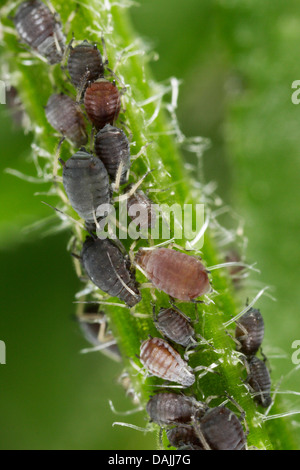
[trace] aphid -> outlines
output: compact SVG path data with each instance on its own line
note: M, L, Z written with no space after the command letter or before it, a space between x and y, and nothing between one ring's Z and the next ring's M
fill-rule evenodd
M85 311L85 312L77 317L81 330L86 340L92 345L96 347L95 350L97 349L97 346L105 346L105 343L110 343L108 347L101 349L101 352L108 355L111 358L117 361L121 360L120 352L117 344L111 344L113 338L111 334L108 330L108 325L106 317L103 312L98 312L98 305L91 304Z
M137 220L137 226L141 229L155 228L156 223L156 213L154 209L152 201L148 198L142 190L137 190L128 198L127 202L128 214L133 221ZM125 190L130 190L133 185L129 185Z
M264 323L263 318L259 310L252 308L250 308L238 321L235 332L235 336L240 344L239 350L244 354L250 356L255 354L258 350L263 340L264 334Z
M195 429L198 436L204 449L209 450L241 450L245 448L246 438L243 427L237 416L230 410L223 405L209 409L204 415L196 416L194 422Z
M94 149L96 154L104 164L110 177L111 177L112 181L116 181L116 177L119 170L121 170L120 177L120 184L125 184L128 180L128 170L130 166L130 153L129 142L125 134L122 130L112 126L110 124L106 124L97 134L95 138L95 145Z
M88 82L93 82L102 76L104 72L104 67L101 54L96 44L91 44L85 40L83 42L75 47L70 47L70 51L67 66L68 71L72 82L75 87L78 88Z
M46 58L50 64L54 64L59 63L62 59L65 47L65 38L62 32L61 25L57 20L56 17L45 4L37 0L30 0L32 1L23 2L19 7L14 18L14 23L21 40L28 44L30 46L42 56Z
M78 215L83 218L88 226L94 226L97 208L102 204L109 204L111 199L111 193L107 171L101 161L84 150L80 150L65 162L61 161L63 165L63 184L71 205Z
M203 447L199 438L193 426L189 425L178 425L166 431L167 437L172 447L176 447L177 449L194 450L203 450Z
M200 260L192 256L167 248L157 248L153 250L139 250L136 259L137 264L144 270L147 276L156 288L164 292L174 298L184 301L190 301L210 291L210 285L207 272Z
M184 387L190 387L196 380L191 368L188 366L187 362L182 359L178 352L171 347L168 342L160 338L157 337L146 340L141 344L140 353L140 359L142 363L150 373L165 380L168 380L180 384Z
M174 393L166 393L162 392L156 394L152 397L151 397L146 406L146 410L150 417L150 420L162 426L174 424L192 423L192 417L198 409L199 405L194 398Z
M83 266L88 276L95 285L111 296L117 297L125 302L130 308L135 305L142 299L137 286L134 274L130 269L129 261L125 258L115 243L108 239L95 239L91 237L87 237L83 245L81 256Z
M271 394L270 396L271 386L271 380L268 368L264 362L255 356L248 362L249 372L249 376L247 380L250 386L255 393L255 400L262 406L266 408L272 403Z
M73 100L69 96L62 94L55 94L51 95L45 109L46 117L51 126L72 142L79 148L87 143L87 137L86 128L83 115Z
M113 125L113 123L117 118L120 112L121 104L120 94L115 84L105 79L99 79L88 86L85 93L84 100L84 105L88 116L97 129L101 129L107 124Z
M156 328L167 338L172 341L185 347L187 347L191 342L191 338L194 338L195 334L195 331L190 322L188 318L177 310L173 308L161 308L159 312L154 321Z

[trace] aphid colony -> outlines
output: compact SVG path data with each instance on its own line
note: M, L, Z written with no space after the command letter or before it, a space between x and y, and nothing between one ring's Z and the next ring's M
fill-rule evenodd
M73 47L74 38L68 46L56 13L51 12L49 8L39 0L31 0L20 4L14 18L15 26L21 40L52 65L66 61L69 80L76 89L77 101L64 93L56 93L51 95L45 108L46 117L50 125L73 145L77 150L66 162L61 159L64 188L71 206L84 221L89 234L83 244L79 258L86 274L92 283L110 296L120 298L130 309L140 302L141 296L129 256L119 241L97 238L94 232L100 219L97 215L97 209L101 204L111 204L114 184L118 187L128 182L131 162L129 141L124 131L114 125L121 111L121 95L115 83L104 77L106 64L97 46L85 40ZM193 397L172 393L162 392L154 395L146 405L150 420L165 428L170 445L178 448L207 450L212 449L240 450L245 448L246 436L241 422L234 413L223 405L210 409L206 403L197 402ZM149 374L180 385L184 388L192 387L196 381L195 372L175 349L176 344L186 349L195 341L195 331L190 320L172 304L170 308L162 308L154 319L155 325L164 338L151 337L143 342L140 349L140 361ZM177 301L192 302L208 293L211 288L208 273L199 258L168 248L157 247L153 249L139 249L134 261L155 287ZM270 379L265 363L255 356L263 340L263 320L258 310L250 309L238 322L236 333L239 349L247 358L249 373L248 382L258 402L264 407L270 404ZM97 311L94 317L87 312L79 320L86 338L97 348L101 349L106 342L100 334L103 317ZM129 216L131 205L137 204L146 209L147 217L140 224L142 228L151 228L155 222L155 215L152 210L151 202L141 190L131 191L132 184L127 187ZM96 131L94 139L94 155L82 147L88 143L87 124L81 108L82 102L89 120ZM111 342L108 347L116 358L120 358L117 346Z

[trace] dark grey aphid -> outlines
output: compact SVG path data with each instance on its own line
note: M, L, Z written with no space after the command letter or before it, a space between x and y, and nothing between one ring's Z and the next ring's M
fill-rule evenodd
M266 408L272 403L271 394L270 396L271 386L271 380L269 372L265 362L254 356L248 363L249 369L249 373L248 382L255 394L254 398L260 405Z
M84 219L88 227L93 227L95 223L96 212L98 207L103 204L110 204L111 198L111 191L109 183L109 178L106 170L102 162L98 159L84 150L81 150L76 153L66 162L62 162L63 166L63 184L71 205L78 215Z
M128 170L130 166L130 151L129 142L125 133L120 129L109 124L106 124L97 134L95 138L95 152L104 164L112 180L115 181L120 166L121 164L120 184L125 184L128 180Z
M167 437L171 446L178 449L187 450L203 450L203 447L199 438L193 426L189 425L178 425L166 431Z
M204 449L209 450L242 450L245 448L246 440L245 432L241 423L237 416L230 410L224 406L219 406L214 408L209 409L203 416L201 411L200 416L196 416L194 423L195 429L198 436Z
M199 405L194 398L174 393L166 393L162 392L154 395L147 403L146 410L150 417L150 420L162 426L174 424L178 424L191 423L193 416L199 408Z
M141 300L141 298L133 272L130 269L130 263L124 256L118 247L110 239L94 239L88 236L84 243L81 255L83 266L88 276L95 285L111 296L117 297L125 302L131 308Z
M41 55L47 59L50 64L55 64L61 62L65 47L65 37L62 32L61 25L57 20L56 15L53 14L45 4L37 0L34 0L21 3L14 18L14 23L21 40L30 46Z
M54 94L50 96L45 111L47 119L51 126L72 142L75 146L80 147L87 143L87 135L85 122L82 114L79 108L70 96L62 94Z
M160 332L167 338L172 341L185 347L187 347L191 342L191 338L195 337L195 332L188 318L173 308L169 308L165 309L161 308L159 312L154 321L155 325Z
M84 337L91 345L96 346L100 346L105 345L105 342L110 342L113 338L111 334L108 330L108 325L106 317L104 312L98 312L98 304L88 304L88 306L82 314L77 317L80 327ZM100 351L105 354L106 354L111 358L117 361L121 361L121 356L120 351L117 344L113 344L105 348Z
M75 47L70 46L70 50L67 67L73 85L77 88L82 87L89 82L92 82L103 76L104 71L104 67L101 54L96 45L84 40L83 42Z
M251 308L238 320L237 326L235 332L235 336L240 344L239 350L243 353L248 356L254 355L258 350L262 343L264 335L264 323L263 318L259 310Z
M134 221L136 220L136 224L139 228L143 229L154 228L156 224L156 214L153 203L146 195L143 191L138 189L129 197L127 201L128 213L129 217ZM129 185L126 189L126 193L133 186Z

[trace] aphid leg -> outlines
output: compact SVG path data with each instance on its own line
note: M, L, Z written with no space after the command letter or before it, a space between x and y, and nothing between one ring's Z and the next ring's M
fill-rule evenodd
M137 413L144 410L144 407L142 406L140 406L132 410L128 410L123 412L119 411L116 410L114 406L112 401L110 399L109 401L109 405L112 412L113 413L117 415L124 416L125 416Z
M107 341L107 342L97 346L90 348L86 348L81 350L80 353L82 354L86 354L92 352L100 351L109 347L117 344L116 340L110 340L112 341Z
M76 99L76 103L77 107L81 110L80 106L83 94L84 94L85 87L90 85L89 79L90 73L91 72L87 69L81 79L80 82L79 86L77 90Z
M75 39L74 34L75 33L72 33L72 37L70 41L65 49L61 63L61 69L64 73L68 81L69 81L69 77L67 77L66 72L65 74L66 68L65 64L69 53L72 48L72 45Z
M202 445L205 450L211 450L211 449L204 436L202 432L199 420L197 420L195 416L192 416L192 422L196 433Z
M101 41L103 53L104 62L103 63L104 67L106 67L109 63L107 52L106 43L103 35L101 35Z
M57 179L58 165L58 160L64 167L65 163L60 157L59 157L62 145L65 140L65 136L62 136L62 137L59 142L56 150L55 153L53 167L53 177L54 183Z
M115 182L113 186L113 191L115 192L119 192L120 185L122 174L122 173L124 166L124 162L121 160L117 170Z
M134 297L138 298L140 296L137 294L131 289L128 286L119 275L116 270L111 260L110 254L108 252L107 255L108 257L113 270L114 270L115 274L125 289Z

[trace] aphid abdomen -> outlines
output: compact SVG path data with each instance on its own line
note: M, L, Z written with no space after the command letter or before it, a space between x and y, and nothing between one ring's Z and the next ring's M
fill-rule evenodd
M255 400L262 406L266 408L270 405L272 401L270 393L271 389L271 380L268 368L264 362L255 356L248 362L249 368L249 384L252 388L255 393Z
M203 447L199 439L193 426L183 425L179 425L167 430L166 434L168 439L171 446L180 449L199 450L203 450Z
M103 67L102 57L96 45L90 44L85 40L74 48L71 48L68 60L67 68L72 82L75 87L78 88L82 85L84 81L89 81L93 82L103 75L104 71L104 65Z
M120 94L117 87L109 81L104 79L99 79L87 87L84 98L84 105L88 116L97 129L102 129L107 124L113 125L113 123L117 118L119 114L121 106Z
M50 64L55 64L61 62L65 46L65 38L61 30L61 26L56 20L53 14L45 4L39 1L34 0L34 1L23 2L19 7L14 18L14 23L21 40L29 45L35 50L47 59Z
M158 315L155 323L157 327L164 336L182 346L187 347L191 342L191 338L193 338L195 334L194 330L188 319L172 308L166 309L161 309Z
M84 243L81 255L83 266L87 274L93 283L102 290L112 296L116 296L125 302L128 306L132 307L141 300L141 298L134 275L128 268L127 261L117 246L113 242L108 239L103 240L99 239L94 240L92 237L87 237Z
M264 323L263 318L259 310L250 308L238 321L235 333L236 338L239 342L241 346L240 349L241 352L248 356L253 355L257 352L262 343L264 335Z
M57 131L74 143L77 147L81 147L87 143L87 137L86 128L83 115L77 107L75 102L68 96L61 93L62 94L54 94L50 96L45 111L47 119L51 126Z
M171 249L161 248L146 251L140 250L137 256L137 263L142 267L153 284L156 288L163 291L174 298L185 301L190 301L210 291L210 284L206 270L202 263L196 258Z
M128 139L122 130L112 126L110 124L106 124L97 134L95 138L95 152L104 164L112 180L115 181L120 164L122 165L120 184L126 183L128 179L127 175L130 164L130 151Z
M197 423L205 439L211 450L241 450L245 447L246 439L242 425L236 415L229 409L223 406L219 406L209 410Z
M186 396L173 393L156 393L147 403L146 409L152 421L162 426L167 425L183 423L190 423L192 420L192 416L197 411L196 403L194 399Z
M152 338L143 342L141 346L140 357L141 362L148 370L152 374L165 380L178 383L185 387L191 386L195 381L195 377L188 365L174 349L164 340L160 338Z

